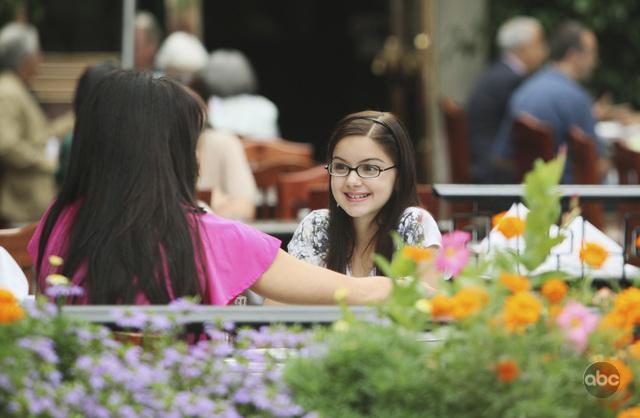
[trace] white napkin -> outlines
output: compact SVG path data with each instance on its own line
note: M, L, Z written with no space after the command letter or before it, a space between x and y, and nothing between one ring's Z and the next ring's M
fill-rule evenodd
M621 246L589 222L578 215L563 232L566 237L564 241L553 248L550 255L532 274L538 274L549 271L560 270L575 276L581 276L585 273L591 272L592 277L600 279L620 279L622 275L623 256ZM475 250L481 253L490 253L498 249L507 248L522 251L525 247L523 237L517 237L508 239L494 228L490 233L488 237L482 240ZM598 243L609 252L609 256L600 269L593 269L581 262L579 255L583 241ZM525 220L529 209L521 203L514 203L507 212L506 216L514 216ZM626 263L624 267L627 279L640 276L640 269ZM553 224L550 229L550 236L556 236L559 228Z

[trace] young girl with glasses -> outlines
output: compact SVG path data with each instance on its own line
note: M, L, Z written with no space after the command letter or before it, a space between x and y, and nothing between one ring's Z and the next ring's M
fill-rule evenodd
M373 276L377 274L373 259L375 252L389 258L395 250L391 234L393 230L408 244L423 247L440 247L441 235L435 221L429 212L419 207L416 185L415 153L407 132L397 117L390 113L365 111L348 115L340 121L329 141L327 170L330 176L329 209L314 210L302 220L288 246L289 253L299 259L352 276Z
M248 289L277 301L292 303L333 303L335 290L347 287L349 303L366 303L384 299L391 289L390 280L383 277L346 280L344 275L300 261L280 249L280 241L243 224L206 213L196 206L194 196L197 174L196 147L206 116L203 103L183 87L167 78L154 78L151 74L117 70L105 76L93 89L77 115L67 177L58 196L42 219L28 247L35 264L39 291L44 291L48 285L45 279L49 273L60 273L70 278L74 284L85 288L85 294L68 302L82 304L163 304L182 296L198 296L204 304L228 305L241 293ZM62 256L64 263L60 268L51 265L48 257L52 255Z

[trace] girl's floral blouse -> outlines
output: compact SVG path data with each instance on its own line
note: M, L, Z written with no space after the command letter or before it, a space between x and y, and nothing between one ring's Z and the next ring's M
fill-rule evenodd
M322 267L326 266L325 260L328 252L329 242L328 236L329 214L328 209L321 209L310 212L300 223L287 247L289 254L299 259ZM407 245L426 247L435 246L440 247L442 238L436 222L429 212L422 208L416 207L409 207L403 213L396 231ZM376 275L375 267L369 275ZM348 267L346 275L351 275L351 271Z

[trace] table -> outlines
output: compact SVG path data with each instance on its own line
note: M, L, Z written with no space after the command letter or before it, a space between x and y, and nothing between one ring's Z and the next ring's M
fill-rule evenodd
M524 191L524 185L484 184L434 184L432 187L434 194L438 197L447 200L464 200L477 202L484 200L506 199L517 201L522 199ZM613 201L640 202L640 185L558 185L557 189L563 199L568 199L576 195L583 201Z
M299 224L298 220L257 220L247 224L265 233L276 236L281 235L292 235L295 231Z
M299 224L298 220L256 220L247 224L265 233L275 237L281 240L281 248L286 251L287 250L287 246Z

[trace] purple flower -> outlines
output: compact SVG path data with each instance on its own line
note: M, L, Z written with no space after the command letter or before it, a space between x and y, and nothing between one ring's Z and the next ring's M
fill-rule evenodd
M81 287L74 285L56 285L48 287L45 291L45 294L50 297L55 299L60 297L83 296L84 291Z
M179 298L170 302L168 306L168 310L175 312L191 312L195 311L202 310L202 305L196 304L191 300L184 298Z
M57 364L59 360L58 356L55 351L54 344L52 340L46 337L23 337L18 340L17 345L28 350L33 352L38 355L47 362L53 364Z
M121 309L116 309L112 311L112 316L115 322L119 327L126 328L143 329L148 321L149 319L147 315L139 310Z

